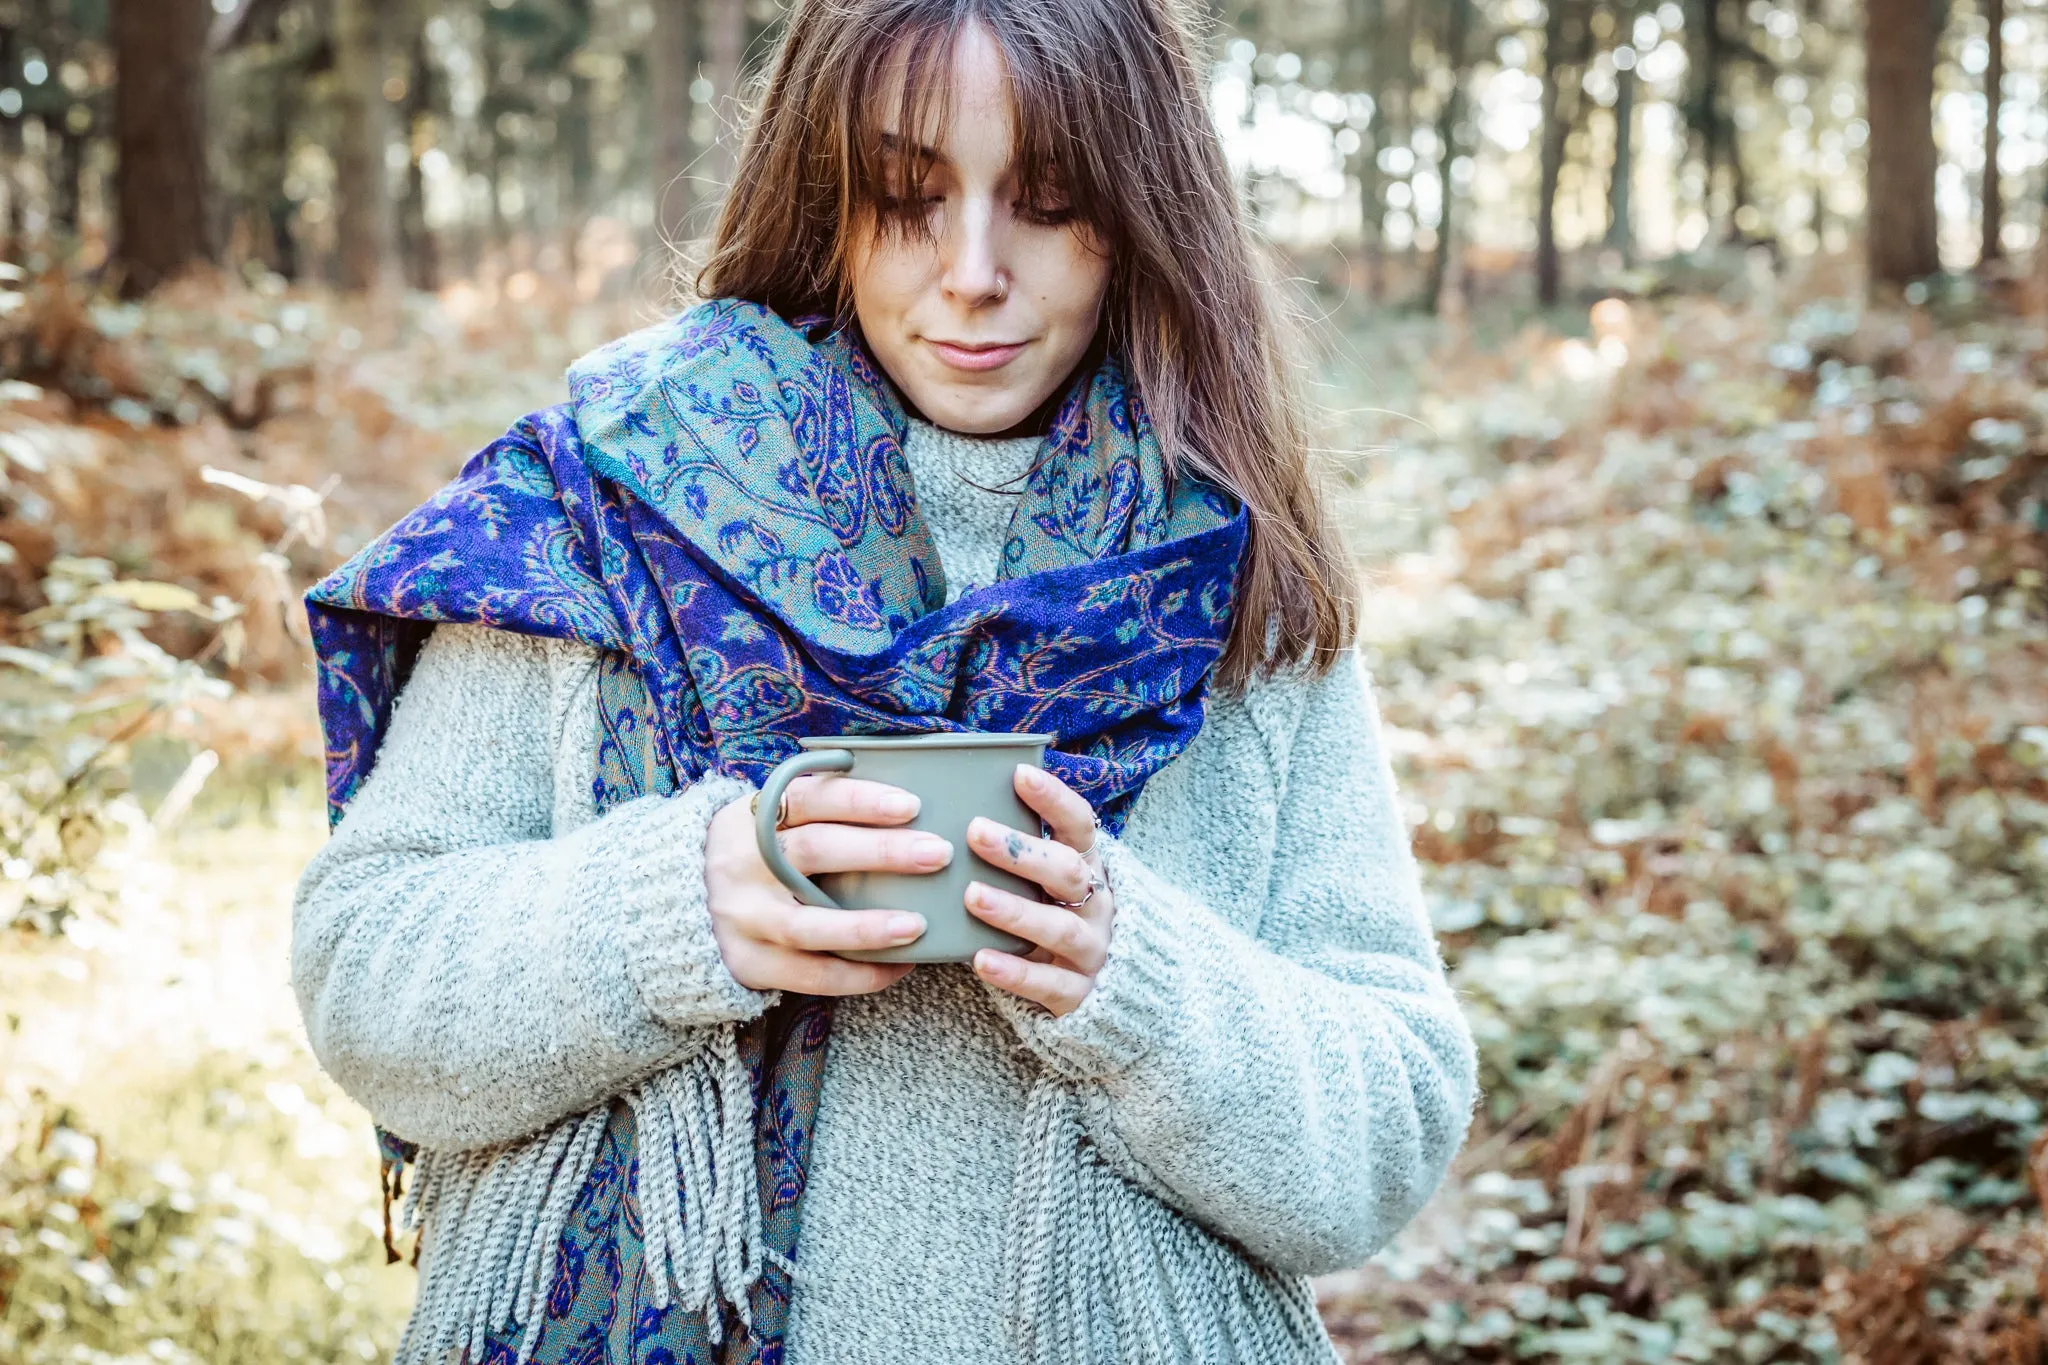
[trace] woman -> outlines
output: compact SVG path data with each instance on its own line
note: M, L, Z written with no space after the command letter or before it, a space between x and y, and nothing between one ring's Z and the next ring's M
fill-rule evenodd
M801 0L783 41L699 284L709 303L574 366L569 405L531 416L312 596L337 828L299 888L294 975L315 1052L383 1126L390 1169L415 1164L403 1217L421 1230L421 1292L400 1360L919 1362L1332 1361L1305 1277L1361 1263L1427 1199L1462 1139L1474 1094L1473 1050L1429 930L1353 635L1347 562L1314 494L1266 307L1189 43L1166 0ZM835 956L916 938L916 916L805 909L768 872L753 841L751 792L806 733L1032 728L1028 716L1055 718L1046 775L1016 776L1043 829L972 828L970 851L1043 887L1046 904L975 887L968 910L1038 947L914 970ZM780 814L786 853L804 871L932 869L965 852L910 830L907 794L850 779L803 779Z

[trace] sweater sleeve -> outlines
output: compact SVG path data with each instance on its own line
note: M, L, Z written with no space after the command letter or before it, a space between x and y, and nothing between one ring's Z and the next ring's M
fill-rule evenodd
M1203 905L1149 869L1125 843L1105 840L1105 874L1117 901L1108 960L1083 1006L1061 1019L1009 996L1005 1007L1025 1043L1053 1072L1078 1084L1091 1135L1111 1161L1154 1194L1284 1273L1318 1274L1361 1265L1414 1215L1439 1184L1467 1129L1477 1087L1473 1043L1434 941L1364 671L1354 662L1299 687L1302 712L1281 781L1273 870L1262 908Z
M378 759L329 841L303 873L294 906L292 977L312 1048L323 1067L389 1131L421 1145L464 1148L513 1140L593 1106L656 1070L685 1061L709 1041L709 1026L752 1017L771 1001L735 982L722 964L703 901L703 845L711 815L748 789L733 778L709 777L672 797L641 797L558 837L552 831L554 764L548 647L544 641L478 627L442 626L432 633L397 704Z

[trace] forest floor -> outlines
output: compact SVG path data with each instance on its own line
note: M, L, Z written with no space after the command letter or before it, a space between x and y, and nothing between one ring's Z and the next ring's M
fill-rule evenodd
M1952 295L1910 314L1753 280L1740 298L1613 304L1540 322L1337 318L1322 371L1344 518L1369 574L1364 633L1433 914L1480 1041L1485 1092L1473 1139L1438 1200L1372 1265L1321 1284L1331 1330L1355 1360L2034 1362L2042 1350L2048 1163L2040 1105L2048 1076L2048 331ZM142 308L97 308L18 283L0 337L0 1010L0 1361L374 1360L396 1336L411 1272L384 1264L366 1118L316 1070L285 980L290 884L321 836L316 737L291 599L519 413L556 399L567 359L638 320L629 309L458 296L375 321L314 298L194 287Z

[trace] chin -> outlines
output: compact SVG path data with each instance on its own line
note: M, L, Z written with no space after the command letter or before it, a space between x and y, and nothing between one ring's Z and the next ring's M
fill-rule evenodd
M966 435L989 436L1006 431L1023 421L1037 408L1038 403L1011 393L990 393L962 392L949 385L946 392L927 396L909 395L927 420L944 429Z

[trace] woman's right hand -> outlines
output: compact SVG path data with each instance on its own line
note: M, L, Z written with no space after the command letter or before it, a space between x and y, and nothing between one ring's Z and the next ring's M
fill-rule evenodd
M908 973L911 965L848 961L833 953L898 947L917 938L926 927L920 915L884 910L846 911L805 906L778 880L760 856L750 802L743 798L721 808L713 817L706 836L705 885L714 934L727 969L740 984L754 990L837 996L878 992ZM781 841L786 858L808 877L828 872L871 871L924 874L946 867L953 853L950 843L937 835L899 828L917 815L917 797L889 785L831 775L796 778L787 789Z

